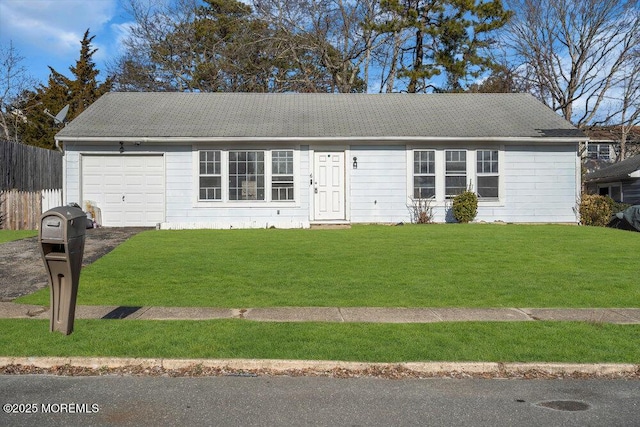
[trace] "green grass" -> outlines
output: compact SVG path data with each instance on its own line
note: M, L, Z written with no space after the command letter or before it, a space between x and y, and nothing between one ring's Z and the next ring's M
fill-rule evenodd
M0 244L16 240L19 240L24 238L33 237L38 235L38 231L30 230L0 230Z
M640 251L640 234L604 228L551 225L514 225L450 224L421 226L357 226L344 230L203 230L144 232L127 241L111 253L84 269L81 275L78 303L89 305L255 307L281 306L514 307L640 307L640 289L638 278L638 255ZM19 299L22 303L49 304L47 289Z
M428 361L546 362L601 363L637 363L640 359L640 325L621 325L569 322L476 322L420 324L296 323L253 322L242 320L180 321L110 320L76 320L74 333L68 336L49 332L48 321L27 319L0 320L0 353L4 356L88 356L167 358L247 358L333 360L379 362Z

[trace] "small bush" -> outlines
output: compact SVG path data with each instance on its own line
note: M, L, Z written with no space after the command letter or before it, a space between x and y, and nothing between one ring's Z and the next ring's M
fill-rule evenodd
M591 194L583 194L581 198L579 210L581 224L589 226L605 226L610 222L613 211L612 209L613 201L610 197L606 196Z
M474 220L477 214L478 200L477 196L472 190L468 190L454 197L452 206L454 218L461 223L467 223Z
M610 198L607 199L610 203L612 211L612 215L617 214L615 213L621 212L633 205L620 202L617 202Z
M433 208L431 205L432 198L426 198L422 199L411 199L412 203L409 208L411 212L412 222L418 224L428 224L433 222Z

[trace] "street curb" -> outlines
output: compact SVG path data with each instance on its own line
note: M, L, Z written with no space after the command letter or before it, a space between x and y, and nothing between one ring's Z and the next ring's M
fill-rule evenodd
M0 374L10 374L15 372L11 368L19 367L45 370L41 373L59 373L60 368L75 368L83 370L81 375L101 375L108 373L144 375L172 374L186 376L231 375L241 373L252 373L258 375L326 376L352 377L357 376L408 377L453 377L524 378L575 377L619 378L624 377L640 379L640 365L628 364L521 363L471 362L417 362L379 363L332 361L253 359L178 359L85 357L0 357ZM73 375L73 371L63 373ZM29 370L25 373L35 373Z

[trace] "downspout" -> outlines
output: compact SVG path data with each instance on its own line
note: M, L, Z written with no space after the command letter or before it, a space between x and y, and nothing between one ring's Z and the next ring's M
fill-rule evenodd
M62 153L62 172L63 176L62 177L61 200L63 205L65 204L65 198L66 176L66 157L63 149L60 147L58 139L55 139L55 146L58 152Z
M575 210L576 222L579 226L581 221L580 214L580 205L583 192L585 192L585 185L583 181L583 176L582 169L583 163L582 154L584 154L580 151L580 147L583 143L585 147L589 143L589 138L587 138L583 141L579 141L576 162L576 205Z

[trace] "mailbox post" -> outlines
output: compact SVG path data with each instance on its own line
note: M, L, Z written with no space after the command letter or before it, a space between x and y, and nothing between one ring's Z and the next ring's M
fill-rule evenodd
M77 293L85 241L86 223L86 214L78 207L69 205L54 208L42 214L40 223L39 238L43 260L48 273L50 289L50 332L58 331L66 335L72 334L74 321Z

